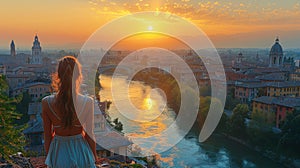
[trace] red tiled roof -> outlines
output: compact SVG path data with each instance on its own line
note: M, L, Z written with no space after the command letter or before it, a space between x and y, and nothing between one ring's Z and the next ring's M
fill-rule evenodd
M47 168L47 165L45 163L45 156L40 156L42 157L34 157L30 158L30 161L34 168Z

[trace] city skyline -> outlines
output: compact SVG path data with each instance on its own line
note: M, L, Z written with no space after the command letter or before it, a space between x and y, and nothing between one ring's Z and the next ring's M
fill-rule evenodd
M278 0L270 2L265 0L261 1L238 1L234 0L229 2L225 1L195 1L191 0L173 1L147 1L141 0L137 1L133 0L123 2L119 1L92 0L88 1L83 0L77 1L41 1L31 0L22 2L14 0L10 1L1 2L2 9L0 10L0 14L5 17L0 28L0 49L8 49L11 40L14 40L17 50L29 49L32 44L32 37L37 33L41 39L43 47L50 49L67 49L80 48L92 33L105 24L114 19L132 13L144 11L155 11L172 13L187 19L196 25L205 32L217 48L270 48L274 40L278 35L284 48L300 48L300 39L295 34L300 34L300 23L298 19L300 15L299 9L300 7L299 2L295 0L291 0L283 2ZM144 29L151 27L155 30L155 26L150 25ZM184 28L180 30L184 33Z

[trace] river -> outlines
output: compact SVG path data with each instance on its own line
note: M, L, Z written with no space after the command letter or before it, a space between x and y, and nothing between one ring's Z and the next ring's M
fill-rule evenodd
M174 146L158 155L158 162L161 167L182 167L225 168L230 167L237 168L242 167L246 168L263 167L279 168L284 166L278 164L271 160L262 156L258 153L248 148L219 135L213 135L204 143L198 143L198 130L192 128L190 132L178 143ZM113 101L112 105L108 111L109 115L112 119L118 118L123 124L123 131L127 137L148 137L155 134L158 134L169 126L175 120L176 116L175 112L170 108L165 105L165 96L158 90L153 91L151 87L143 84L142 82L131 82L129 92L129 97L131 101L138 109L146 110L149 112L142 114L136 114L132 115L129 111L120 113ZM111 77L102 75L101 78L101 84L103 88L100 92L101 100L113 100L111 92ZM127 82L125 78L120 77L116 79L116 86L122 90ZM168 137L159 137L158 142L168 145ZM118 95L113 97L118 97L117 101L122 102L122 100L127 98ZM150 143L146 141L142 142L142 146ZM179 130L173 134L180 134ZM149 122L142 122L146 120ZM135 122L137 120L140 122Z

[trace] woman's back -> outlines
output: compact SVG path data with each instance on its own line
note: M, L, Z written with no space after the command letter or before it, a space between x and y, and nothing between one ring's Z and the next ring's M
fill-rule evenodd
M55 95L51 95L46 97L42 100L43 107L45 111L52 123L54 130L55 134L61 136L69 136L76 135L82 133L83 129L83 125L85 124L87 116L92 114L88 114L93 112L91 110L88 106L91 106L92 100L90 97L79 94L76 99L76 102L74 103L76 111L75 118L71 127L64 128L61 118L63 117L62 111L58 108L55 105Z

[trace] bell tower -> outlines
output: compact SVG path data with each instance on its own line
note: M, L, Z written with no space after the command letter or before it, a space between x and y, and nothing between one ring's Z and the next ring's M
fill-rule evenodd
M31 64L42 64L42 60L41 55L42 48L41 48L39 40L37 34L34 38L34 40L32 48L32 55Z
M11 56L16 56L16 52L15 47L14 40L12 40L10 46L10 50Z

